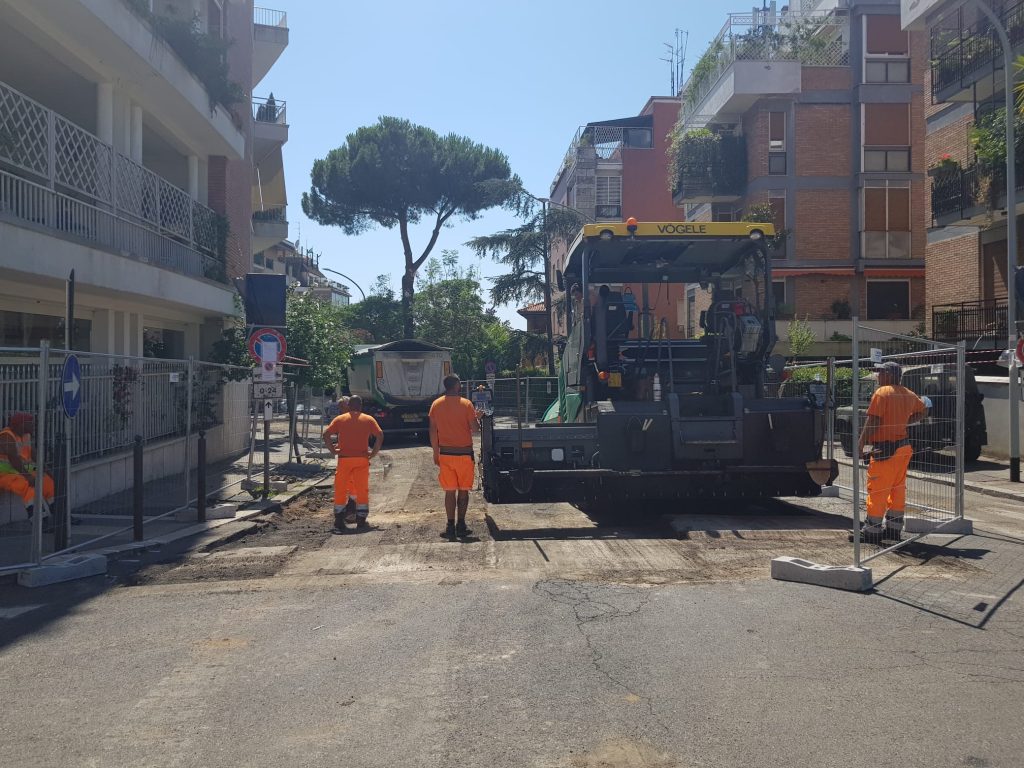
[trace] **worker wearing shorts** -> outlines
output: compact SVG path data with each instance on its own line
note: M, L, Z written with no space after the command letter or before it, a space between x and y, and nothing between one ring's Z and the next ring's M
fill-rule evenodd
M374 418L362 412L362 399L353 395L348 402L348 412L334 418L323 433L324 442L338 458L334 486L334 504L335 526L338 530L345 530L346 508L354 500L356 529L367 529L369 509L369 461L380 451L383 441L383 432ZM375 440L371 449L370 444L371 436ZM335 446L332 437L337 439Z
M468 508L469 492L473 487L475 465L473 449L473 433L479 429L477 412L472 402L460 396L461 382L458 376L450 375L444 378L445 395L435 400L430 409L430 437L435 463L439 470L439 482L445 494L446 528L442 535L452 540L457 537L463 538L470 533L465 521Z
M863 457L865 444L872 444L867 475L867 518L863 531L865 540L885 538L900 539L903 527L906 498L906 477L913 451L908 436L908 426L920 420L925 414L926 408L919 396L901 384L902 370L897 362L888 361L875 366L878 376L878 386L872 397L867 413L867 422L860 437L858 455Z

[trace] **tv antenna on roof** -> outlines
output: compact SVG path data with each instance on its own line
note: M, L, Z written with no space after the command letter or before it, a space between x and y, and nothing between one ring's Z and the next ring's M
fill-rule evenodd
M668 53L668 58L659 59L670 63L670 86L672 95L678 95L678 91L682 86L689 32L675 28L675 44L664 43Z

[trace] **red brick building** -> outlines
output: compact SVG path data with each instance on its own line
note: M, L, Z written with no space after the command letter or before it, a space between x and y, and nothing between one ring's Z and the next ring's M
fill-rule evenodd
M926 240L923 81L929 58L925 36L901 30L899 3L817 2L812 12L800 11L801 4L732 15L698 61L682 91L683 100L677 132L675 200L692 220L730 221L760 211L786 233L784 245L774 253L773 278L781 350L785 351L787 318L808 319L820 342L850 332L852 315L888 333L911 332L924 321ZM698 314L707 298L691 288L684 311L688 317Z
M677 97L651 97L637 116L588 123L579 129L551 186L551 202L557 206L573 208L589 221L624 221L630 217L650 221L673 221L681 219L681 212L674 204L668 182L667 155L671 130L678 117L680 101ZM685 286L649 286L645 294L644 285L609 286L634 295L640 313L641 333L653 330L678 339L684 336L685 318L679 314ZM563 294L555 289L553 283L554 330L556 335L566 333ZM554 243L551 250L552 270L561 270L567 255L565 243Z

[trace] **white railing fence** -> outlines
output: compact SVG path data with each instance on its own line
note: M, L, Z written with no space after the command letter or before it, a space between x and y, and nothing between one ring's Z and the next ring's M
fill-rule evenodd
M138 260L148 260L189 275L222 279L223 265L218 269L218 215L166 180L116 150L91 133L7 85L0 82L0 211L64 234L75 235Z

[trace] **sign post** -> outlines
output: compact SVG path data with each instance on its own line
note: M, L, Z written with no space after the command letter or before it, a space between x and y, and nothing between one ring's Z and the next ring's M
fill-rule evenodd
M261 496L264 501L268 499L270 488L270 429L273 412L273 400L283 397L283 383L278 363L286 354L287 346L284 334L279 330L272 328L261 328L253 331L249 338L249 352L258 364L253 370L252 395L253 404L262 403L263 417L263 484Z

